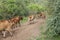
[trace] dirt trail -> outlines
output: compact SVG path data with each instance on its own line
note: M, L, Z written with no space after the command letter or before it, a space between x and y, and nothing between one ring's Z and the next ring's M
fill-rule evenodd
M42 19L38 19L34 21L36 22L36 23L28 25L28 22L23 24L23 25L16 30L15 31L15 32L13 36L14 37L10 37L10 36L6 38L1 38L0 40L31 40L31 39L36 37L39 36L40 30L39 28L41 24L42 24L44 20Z

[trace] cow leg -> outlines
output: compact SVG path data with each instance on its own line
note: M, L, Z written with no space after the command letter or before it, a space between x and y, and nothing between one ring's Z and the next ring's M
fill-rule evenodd
M9 31L10 35L13 36L13 35L12 31Z
M21 22L22 21L18 22L18 26L20 27L21 26Z
M13 36L12 29L8 30L8 32L9 32L11 36Z
M20 27L21 25L20 21L19 23L18 21L17 26Z
M6 32L7 30L12 37L13 35L12 30L14 30L10 28L8 29L7 27Z
M32 24L32 21L30 21L29 24Z
M17 27L17 24L14 24L12 28L13 29Z
M5 39L6 36L6 32L8 31L2 31L3 36Z
M21 26L21 23L19 21L19 26Z
M17 24L15 24L14 27L15 29L17 26Z

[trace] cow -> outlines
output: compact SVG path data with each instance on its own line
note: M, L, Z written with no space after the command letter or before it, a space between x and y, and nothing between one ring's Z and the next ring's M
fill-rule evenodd
M42 12L41 11L40 17L44 19L46 18L45 14Z
M0 20L0 30L2 33L4 38L5 36L6 38L6 33L9 32L11 36L13 35L12 30L13 26L19 22L19 21L23 19L22 17L18 16L15 17L8 20Z
M22 16L18 16L11 18L11 20L10 21L15 23L16 24L20 23L19 24L19 26L21 26L20 21L24 19L23 18ZM16 26L17 25L15 25L15 26Z
M30 15L28 18L29 24L34 23L35 15Z
M10 22L10 20L0 20L0 30L2 33L4 38L5 36L6 38L6 32L9 32L12 37L12 29L11 28L14 24L14 22Z
M44 13L42 11L41 13L37 14L37 18L41 18L45 19L46 17Z

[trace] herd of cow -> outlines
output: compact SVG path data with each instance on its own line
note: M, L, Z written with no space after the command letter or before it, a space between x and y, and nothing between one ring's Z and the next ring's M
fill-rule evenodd
M8 20L0 20L0 33L1 31L3 38L4 36L5 38L8 31L11 36L13 35L12 30L13 27L17 25L17 23L20 24L20 21L24 19L23 18L22 16L18 16L14 17ZM29 22L33 21L36 17L35 15L31 15L28 17L29 21ZM43 14L38 14L37 16L38 18L43 17L41 18L45 18L45 15Z
M24 19L22 17L18 16L13 18L12 18L8 20L0 20L0 32L2 32L4 38L5 36L6 38L6 33L9 32L12 37L12 27L16 24L21 20Z

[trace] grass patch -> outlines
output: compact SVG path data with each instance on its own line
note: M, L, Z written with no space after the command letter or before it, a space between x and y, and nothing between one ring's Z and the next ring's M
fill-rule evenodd
M28 17L24 17L22 21L21 19L21 23L24 23L28 21Z

